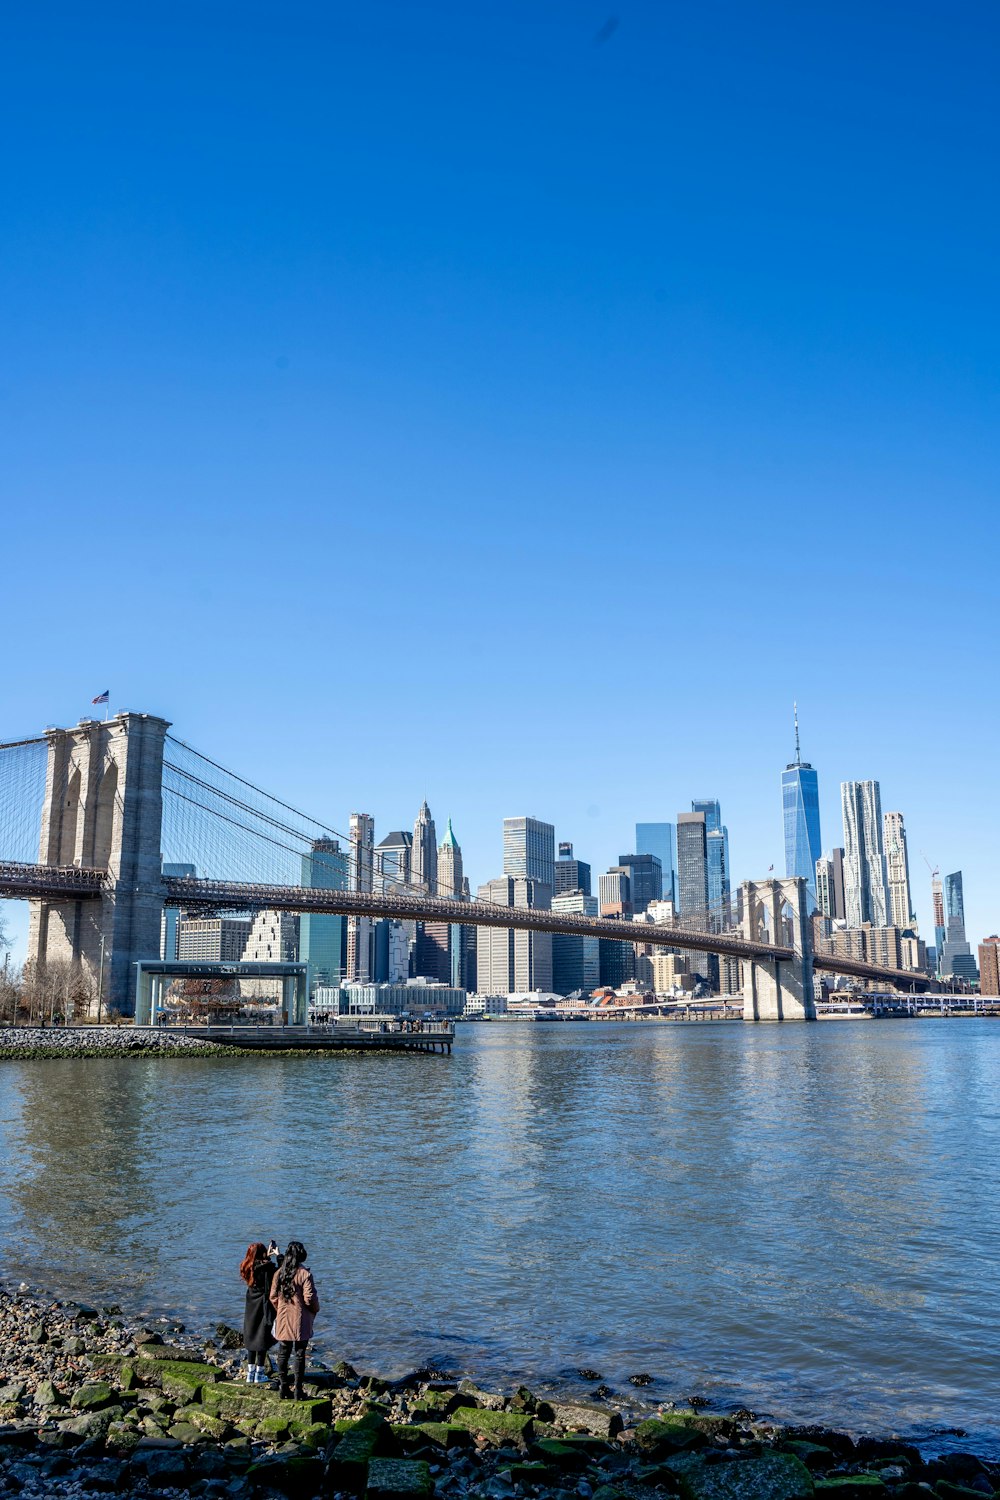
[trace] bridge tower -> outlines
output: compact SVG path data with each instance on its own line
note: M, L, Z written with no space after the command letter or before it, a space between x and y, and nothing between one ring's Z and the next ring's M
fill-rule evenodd
M743 935L752 941L769 940L776 945L793 948L792 959L743 959L744 1020L756 1021L815 1020L812 936L806 880L801 877L756 882L744 881L741 886Z
M40 900L31 902L28 962L79 961L97 978L101 975L103 1008L131 1012L134 995L134 961L159 957L162 909L161 842L163 755L168 722L152 715L124 712L105 722L84 719L75 728L47 730L48 756L38 860L44 864L100 868L107 871L106 888L100 900Z

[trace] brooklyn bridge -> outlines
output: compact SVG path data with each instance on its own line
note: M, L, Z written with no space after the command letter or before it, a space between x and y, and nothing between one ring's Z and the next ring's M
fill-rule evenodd
M348 871L358 858L345 836L237 775L172 735L166 719L125 711L106 721L91 720L0 744L0 896L30 902L28 963L68 960L101 969L104 1003L126 1014L133 1008L136 964L159 957L164 908L206 913L277 910L566 933L724 955L741 963L745 1015L750 1019L812 1019L815 1015L814 972L820 970L878 981L882 986L911 992L929 987L928 976L814 952L804 880L798 879L744 881L726 911L679 919L671 926L467 901L380 876L372 890L322 888L302 882L303 861L321 840L343 839ZM195 874L164 873L182 866Z

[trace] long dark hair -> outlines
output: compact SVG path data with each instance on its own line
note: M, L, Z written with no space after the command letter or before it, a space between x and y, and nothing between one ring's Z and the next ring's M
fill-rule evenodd
M280 1293L286 1302L293 1301L294 1289L294 1278L296 1270L307 1260L307 1250L301 1242L293 1241L288 1244L283 1260L279 1267L277 1274Z

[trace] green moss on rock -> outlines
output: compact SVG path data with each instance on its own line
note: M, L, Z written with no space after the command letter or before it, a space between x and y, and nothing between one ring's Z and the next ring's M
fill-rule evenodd
M533 1435L533 1419L529 1414L483 1409L472 1407L459 1407L452 1414L452 1424L498 1442L529 1442Z
M808 1500L814 1493L813 1479L805 1465L792 1454L771 1450L754 1457L709 1462L700 1454L681 1454L667 1460L665 1466L674 1476L680 1495L686 1500Z
M366 1500L429 1500L433 1493L433 1486L428 1463L418 1460L387 1458L374 1458L369 1462L366 1492Z

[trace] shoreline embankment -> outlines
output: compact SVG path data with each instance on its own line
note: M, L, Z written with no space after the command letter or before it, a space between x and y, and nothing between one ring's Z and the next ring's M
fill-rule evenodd
M980 1500L1000 1490L1000 1464L971 1452L925 1453L900 1437L777 1424L744 1409L714 1413L695 1396L680 1406L643 1407L640 1397L609 1390L597 1370L580 1370L580 1378L597 1383L586 1399L483 1389L451 1372L423 1368L393 1382L356 1372L349 1364L310 1363L301 1400L281 1400L274 1387L244 1383L239 1332L219 1323L208 1339L165 1317L146 1323L125 1317L118 1306L95 1307L47 1298L24 1285L0 1291L0 1493L72 1497L197 1495L219 1500L255 1500L269 1497L386 1500L650 1500L676 1495L688 1500Z

